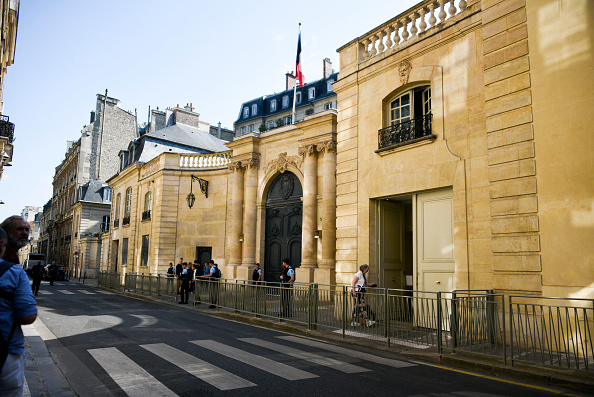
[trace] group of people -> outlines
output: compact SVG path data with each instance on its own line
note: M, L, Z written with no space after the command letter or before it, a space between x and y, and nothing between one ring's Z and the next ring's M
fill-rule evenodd
M25 369L24 336L20 325L30 324L34 322L37 316L37 308L31 285L25 271L20 264L18 250L28 244L30 225L22 217L12 216L0 223L0 378L0 396L19 396L23 394Z
M199 289L201 280L213 282L208 285L210 304L209 308L216 308L218 290L218 283L216 283L221 277L221 273L216 263L212 260L203 264L196 260L191 265L184 261L181 257L175 268L171 262L166 274L168 282L168 291L173 293L174 280L177 279L177 287L176 292L180 297L179 304L189 304L189 293L192 292L198 297L195 304L200 304L200 293Z

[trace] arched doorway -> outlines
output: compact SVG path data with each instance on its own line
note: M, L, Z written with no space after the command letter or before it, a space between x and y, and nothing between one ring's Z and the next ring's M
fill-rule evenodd
M289 258L293 267L299 267L301 260L302 230L302 219L303 205L301 200L303 193L301 183L295 174L287 171L275 177L270 186L266 201L265 248L264 281L279 282L282 271L282 258Z

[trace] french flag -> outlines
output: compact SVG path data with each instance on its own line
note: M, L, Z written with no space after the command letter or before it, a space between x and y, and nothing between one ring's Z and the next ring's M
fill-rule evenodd
M296 73L295 77L297 82L298 82L299 86L303 87L304 85L303 81L304 77L301 68L302 63L301 62L301 33L299 33L298 40L297 52L296 61Z

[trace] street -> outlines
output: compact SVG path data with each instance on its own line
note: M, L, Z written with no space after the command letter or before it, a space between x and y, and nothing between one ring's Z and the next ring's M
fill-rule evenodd
M261 327L220 318L207 312L188 310L187 306L169 304L137 299L61 280L52 287L44 281L38 296L39 315L34 330L25 334L38 333L75 394L82 396L264 396L283 395L348 396L363 395L386 396L448 395L467 396L554 395L553 390L546 388L527 387L515 382L504 382L408 360L393 354L344 344L332 344ZM26 380L30 385L33 381L29 371ZM63 390L50 395L68 395Z

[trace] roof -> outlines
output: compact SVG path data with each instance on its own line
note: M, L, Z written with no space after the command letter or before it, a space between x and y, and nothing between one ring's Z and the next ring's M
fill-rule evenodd
M230 150L224 143L223 141L212 135L209 132L201 130L195 127L179 123L174 124L174 125L143 135L144 139L153 138L150 140L158 140L189 147L192 148L202 149L208 152L222 152Z
M108 187L107 183L97 180L91 180L81 187L80 201L89 202L100 203L104 203L104 188Z
M242 104L240 110L238 118L235 123L236 124L264 117L268 117L285 112L292 109L293 103L293 88L278 93L257 98ZM297 87L297 92L301 92L302 99L301 102L296 104L296 109L308 106L315 102L328 98L336 96L335 91L328 91L327 84L328 80L337 81L338 72L336 72L325 78L305 84L303 87ZM308 90L313 87L315 88L315 97L311 100L308 95ZM270 104L273 100L277 100L276 110L271 111ZM288 95L288 105L285 107L282 106L282 98ZM249 107L249 116L244 118L243 115L243 108ZM253 116L251 107L255 104L258 105L256 114Z

